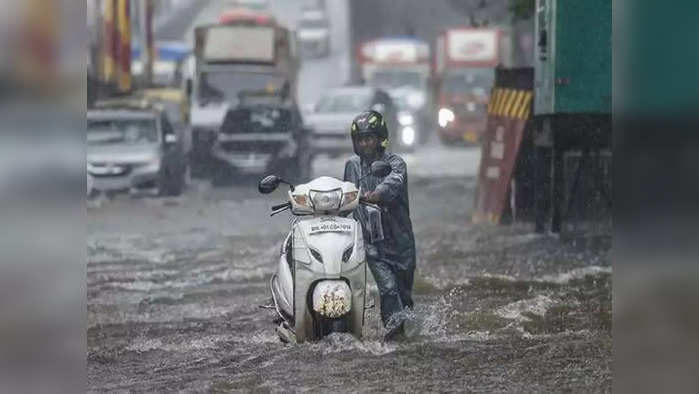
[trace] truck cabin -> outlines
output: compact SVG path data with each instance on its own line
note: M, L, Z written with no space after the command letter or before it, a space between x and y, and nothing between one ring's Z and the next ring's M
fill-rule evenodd
M362 67L364 80L369 85L387 90L402 88L425 89L431 73L431 68L429 62L429 45L419 40L396 38L394 39L384 39L371 41L361 46L358 56Z

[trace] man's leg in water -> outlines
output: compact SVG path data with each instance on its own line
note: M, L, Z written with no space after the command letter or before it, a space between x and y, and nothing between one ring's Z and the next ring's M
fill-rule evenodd
M381 316L384 327L387 327L391 321L391 317L402 310L403 306L400 298L398 285L392 264L381 258L368 258L368 263L378 288L380 296L380 302Z
M413 258L411 257L405 262L409 264L401 264L395 266L395 273L398 286L399 295L401 299L402 305L406 308L413 309L412 291L414 279L415 262Z

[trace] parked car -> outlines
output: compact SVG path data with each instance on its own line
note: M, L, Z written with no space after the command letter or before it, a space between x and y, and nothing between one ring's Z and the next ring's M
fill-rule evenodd
M177 131L168 118L167 113L162 107L144 100L136 101L119 101L97 103L96 107L87 111L87 174L91 177L92 189L96 191L111 192L127 191L131 192L150 191L163 195L180 195L184 187L188 163Z
M306 126L311 129L310 137L312 154L327 154L334 156L353 152L350 134L350 126L352 121L360 112L370 109L374 109L382 113L386 120L390 135L389 142L392 149L401 148L397 144L398 124L396 107L390 96L382 90L367 86L348 86L332 89L322 96L314 106L308 109L305 119Z
M283 102L274 96L268 97L264 93L253 97L248 97L240 101L239 105L226 113L222 125L212 148L212 155L217 162L213 180L215 184L227 183L237 175L274 173L281 174L289 181L305 180L310 174L310 158L308 148L308 131L304 128L300 112L294 103Z
M330 26L326 12L321 9L309 9L303 11L297 29L297 36L302 55L310 57L324 57L330 54L331 47L330 40Z

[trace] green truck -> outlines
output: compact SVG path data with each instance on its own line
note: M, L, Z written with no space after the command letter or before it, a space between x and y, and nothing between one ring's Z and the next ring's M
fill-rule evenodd
M546 231L547 227L554 233L560 232L563 220L572 215L575 206L589 206L590 195L583 193L583 185L591 184L596 199L606 202L605 208L611 208L610 174L609 167L611 152L611 122L612 54L611 49L612 27L612 0L536 0L534 13L535 23L534 93L533 126L534 133L536 202L535 219L537 231Z

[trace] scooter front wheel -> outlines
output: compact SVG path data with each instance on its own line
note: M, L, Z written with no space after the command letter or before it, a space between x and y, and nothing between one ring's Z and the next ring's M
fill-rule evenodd
M349 315L337 318L327 318L318 316L315 322L314 327L315 334L318 339L322 339L324 337L333 333L344 333L349 332Z

